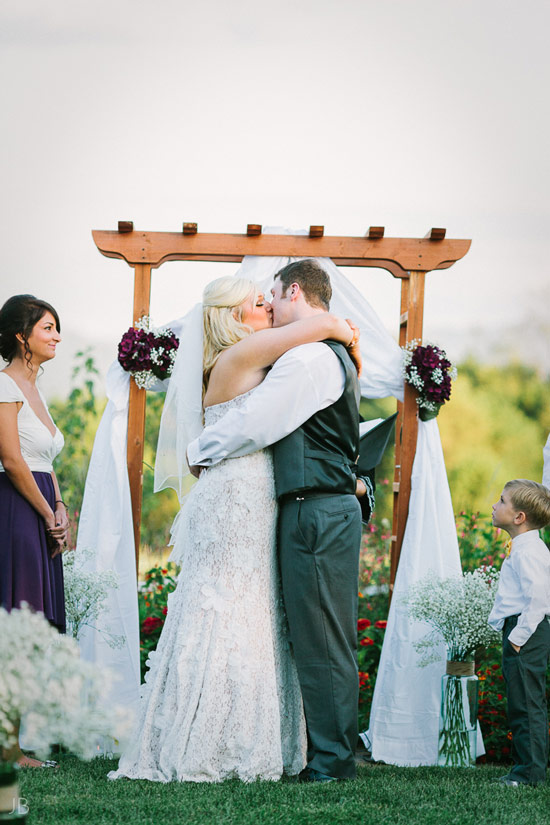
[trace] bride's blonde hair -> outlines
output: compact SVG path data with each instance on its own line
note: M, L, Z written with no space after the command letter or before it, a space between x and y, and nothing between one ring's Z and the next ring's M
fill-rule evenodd
M252 299L255 303L258 292L255 283L247 279L226 276L214 280L205 287L203 294L203 390L206 391L211 372L222 351L226 349L245 337L253 331L251 327L241 322L243 305L246 301Z

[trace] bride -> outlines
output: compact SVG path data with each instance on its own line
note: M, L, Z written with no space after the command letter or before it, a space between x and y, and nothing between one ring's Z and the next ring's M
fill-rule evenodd
M187 499L173 534L174 554L181 566L176 589L169 597L167 618L156 651L151 653L136 724L130 744L110 778L219 782L227 778L278 780L284 773L297 774L305 767L306 735L299 684L287 636L276 558L276 503L270 450L262 450L241 458L229 459L203 472ZM265 376L270 365L293 346L329 338L350 345L354 332L348 323L326 312L279 328L272 328L272 307L249 280L225 276L209 284L204 290L202 310L203 347L202 368L204 422L211 425L233 407L241 404ZM181 340L178 358L185 370L194 353ZM180 371L177 363L171 380L177 382Z

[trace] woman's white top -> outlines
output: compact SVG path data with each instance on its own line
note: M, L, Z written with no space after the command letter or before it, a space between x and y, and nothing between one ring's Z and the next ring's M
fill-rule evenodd
M23 402L17 417L21 453L30 470L36 472L53 472L53 461L63 448L64 439L62 434L56 426L54 436L38 417L16 382L6 372L0 372L0 403ZM49 413L43 394L38 390L52 424L54 423ZM0 461L0 472L5 471Z

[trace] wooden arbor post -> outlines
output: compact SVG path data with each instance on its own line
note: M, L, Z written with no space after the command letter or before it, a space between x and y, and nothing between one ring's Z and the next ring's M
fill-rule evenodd
M261 225L249 223L246 234L199 233L195 223L184 223L182 233L134 231L132 222L120 222L118 231L93 231L92 235L100 252L106 256L125 260L135 271L133 323L149 313L150 301L151 270L170 260L222 261L238 263L247 255L271 257L329 257L338 265L382 268L401 280L400 344L422 337L423 303L425 272L448 268L468 252L471 240L445 240L445 230L433 229L424 239L384 238L384 227L371 227L365 237L325 236L323 226L311 226L309 236L277 235L263 235ZM406 386L404 402L399 404L396 431L396 464L394 480L394 514L391 559L391 581L393 587L408 513L410 491L410 479L417 438L417 409L413 392ZM128 427L128 467L132 504L137 568L139 559L143 448L146 394L131 381Z

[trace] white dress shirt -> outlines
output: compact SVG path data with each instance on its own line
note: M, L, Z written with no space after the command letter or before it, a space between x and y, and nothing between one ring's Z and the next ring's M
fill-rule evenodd
M273 444L293 432L314 414L334 403L343 394L345 383L345 374L343 366L333 350L324 343L307 343L294 348L286 353L277 360L263 382L253 390L242 406L232 409L216 423L205 428L199 437L190 443L188 449L189 465L212 466L227 458L233 458L251 453Z
M530 530L513 538L511 552L502 565L496 599L488 620L491 627L496 630L501 630L507 617L520 614L517 624L508 637L511 643L522 646L527 642L545 616L550 615L550 552L545 544L540 538L537 530Z

